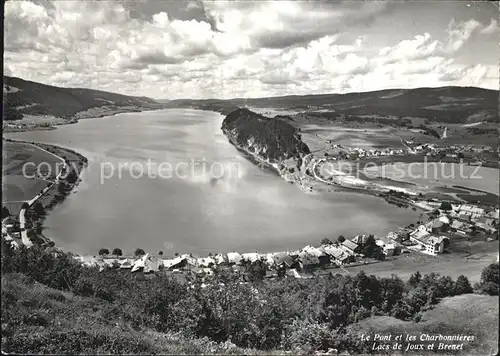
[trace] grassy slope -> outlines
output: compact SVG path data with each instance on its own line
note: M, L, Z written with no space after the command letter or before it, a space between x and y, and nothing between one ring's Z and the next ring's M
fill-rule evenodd
M3 274L2 279L2 351L26 354L38 353L43 354L190 354L224 353L243 354L258 354L257 351L216 344L203 339L187 339L179 335L158 333L148 330L135 330L127 323L116 316L120 313L109 303L100 299L86 298L50 288L42 284L32 281L22 274Z
M373 333L386 334L392 333L394 335L401 333L416 335L423 333L431 335L473 335L476 339L473 343L465 343L464 349L460 354L468 355L472 354L485 355L495 355L498 351L498 332L499 312L498 297L484 295L466 294L458 296L445 298L434 308L423 313L420 322L409 322L386 316L371 317L358 323L356 327L360 333L373 334Z
M113 106L118 107L129 106L147 108L154 108L162 106L152 99L145 97L134 97L113 93L89 89L75 88L62 88L24 80L19 78L3 76L4 86L14 87L20 90L4 94L5 109L12 109L25 114L38 115L51 115L57 117L69 118L79 112L92 108L106 106Z

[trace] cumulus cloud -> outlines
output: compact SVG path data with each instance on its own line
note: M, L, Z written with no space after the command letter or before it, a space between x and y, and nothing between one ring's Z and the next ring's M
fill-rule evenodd
M492 70L491 55L499 57L491 35L499 30L497 19L484 23L472 18L467 21L451 20L429 26L425 19L403 38L379 19L384 18L390 22L404 4L393 6L386 2L272 1L189 1L181 2L141 0L136 2L78 1L33 2L12 0L5 5L5 70L12 75L49 84L76 87L89 87L135 95L147 95L153 97L235 97L373 90L389 87L407 87L467 83L496 88L499 74ZM488 57L473 53L464 58L464 46L473 40L490 50Z
M482 28L480 31L481 34L487 34L485 35L493 34L499 31L499 28L498 23L496 19L491 19L491 20L490 24L486 27Z

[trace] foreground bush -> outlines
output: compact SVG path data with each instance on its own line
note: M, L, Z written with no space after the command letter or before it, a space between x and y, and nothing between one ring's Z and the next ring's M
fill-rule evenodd
M351 326L372 316L389 316L408 321L420 318L422 313L432 308L443 298L471 292L470 283L463 275L456 280L433 273L423 276L416 271L406 283L396 276L378 278L361 272L354 276L336 274L325 278L301 280L290 278L272 281L245 282L241 275L225 267L218 267L212 276L201 277L190 274L186 283L180 283L161 272L148 276L110 268L103 270L81 266L68 255L55 250L36 247L13 250L7 242L2 244L2 332L9 350L22 353L31 352L38 347L50 353L85 353L94 352L143 353L154 352L155 348L141 340L142 333L149 330L164 334L178 333L186 340L210 340L212 349L224 344L226 348L253 348L270 351L278 349L299 349L303 352L337 349L358 353L367 351L357 336L349 331ZM481 281L481 290L498 292L498 263L485 269ZM123 339L115 340L115 335L122 335ZM58 339L64 344L59 346Z

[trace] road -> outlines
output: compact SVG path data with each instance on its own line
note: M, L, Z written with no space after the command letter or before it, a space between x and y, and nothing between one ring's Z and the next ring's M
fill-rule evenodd
M19 220L21 232L21 240L25 246L29 247L33 245L31 241L28 236L26 228L26 216L25 218L26 208L21 208L19 215ZM48 186L42 190L42 191L29 201L26 201L28 208L32 206L38 199L56 184L58 183L60 178L62 174L62 170L57 176L50 186ZM54 156L63 162L65 170L66 172L68 169L67 165L63 158L36 145L28 143L30 145L36 148L46 152Z

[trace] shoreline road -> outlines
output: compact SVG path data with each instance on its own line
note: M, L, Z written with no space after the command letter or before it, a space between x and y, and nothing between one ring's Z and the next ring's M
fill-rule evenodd
M36 148L46 152L52 155L62 161L64 165L64 170L61 170L55 179L52 184L43 189L42 191L29 201L25 201L27 202L29 208L41 197L50 189L56 184L58 183L61 176L68 168L66 161L61 157L38 146L30 143L28 144ZM27 233L26 226L26 217L25 219L26 208L21 208L19 215L19 221L21 233L21 242L28 247L32 246L33 244L29 238Z

